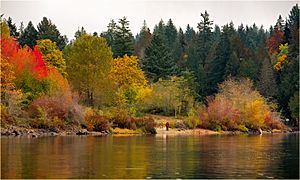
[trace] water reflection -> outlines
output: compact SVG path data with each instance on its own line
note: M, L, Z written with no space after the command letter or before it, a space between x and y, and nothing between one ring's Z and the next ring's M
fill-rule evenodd
M157 178L299 178L299 139L298 134L279 134L275 135L251 136L205 136L201 137L195 136L163 136L159 137L151 136L111 137L51 137L35 138L1 137L1 177L4 178L144 178L148 177Z

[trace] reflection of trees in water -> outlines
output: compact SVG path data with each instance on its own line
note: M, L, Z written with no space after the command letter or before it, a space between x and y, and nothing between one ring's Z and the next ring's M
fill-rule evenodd
M282 169L281 173L285 175L284 177L287 178L294 179L298 179L300 178L299 173L299 134L293 136L285 135L284 137L280 143L280 147L282 148L281 153L282 151L282 156L280 156L279 163L280 164Z
M148 177L157 178L215 178L219 177L228 178L266 178L271 177L278 178L282 177L289 178L297 178L299 173L299 137L296 135L278 134L274 135L265 135L259 136L203 136L199 137L193 136L167 136L163 137L147 136L119 137L55 137L33 138L2 138L1 147L1 174L3 178L139 178L139 179Z
M277 154L281 152L279 145L282 140L283 136L280 135L276 136L267 135L261 136L249 136L245 135L243 136L233 136L209 137L201 140L199 144L199 152L201 155L199 158L202 163L198 168L198 170L207 176L202 176L203 178L207 177L214 178L253 178L274 177L274 175L278 176L274 170L280 163L278 158L274 158Z

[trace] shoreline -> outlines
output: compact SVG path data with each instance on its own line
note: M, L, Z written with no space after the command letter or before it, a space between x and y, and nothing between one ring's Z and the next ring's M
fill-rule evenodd
M147 134L137 131L132 130L124 129L125 131L121 133L116 133L113 129L112 132L106 131L99 132L93 131L88 131L85 129L76 128L67 130L54 130L56 131L45 129L41 129L29 128L14 126L11 125L7 127L1 127L1 136L29 137L33 137L56 136L105 136L109 135L116 136L124 136L143 135L147 135ZM231 131L214 131L207 129L195 128L197 129L187 129L173 128L169 128L169 131L166 131L166 129L161 127L156 127L156 132L158 133L152 135L161 136L169 136L192 135L197 136L218 135L259 135L259 132L254 132L256 131L251 132ZM262 135L263 134L272 134L299 133L299 131L283 131L277 130L279 131L263 131Z

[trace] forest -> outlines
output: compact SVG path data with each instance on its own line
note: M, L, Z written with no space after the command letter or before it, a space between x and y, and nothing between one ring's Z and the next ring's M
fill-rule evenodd
M46 16L35 26L30 20L26 27L22 23L18 28L10 17L1 16L1 126L11 125L52 130L64 130L76 127L85 128L89 131L111 131L115 128L137 130L147 133L155 133L156 122L151 115L167 116L182 119L182 123L171 123L171 127L191 129L202 128L218 131L239 131L246 132L257 129L282 130L288 127L298 127L299 123L299 7L296 3L285 20L280 14L272 27L240 24L237 29L232 21L220 27L216 25L207 11L199 13L197 29L193 29L188 23L185 29L177 27L171 19L165 21L161 19L151 31L145 20L138 34L133 35L129 27L131 22L125 17L115 20L111 20L106 29L101 32L88 32L82 27L75 32L74 39L68 41L67 37L59 32L59 28Z

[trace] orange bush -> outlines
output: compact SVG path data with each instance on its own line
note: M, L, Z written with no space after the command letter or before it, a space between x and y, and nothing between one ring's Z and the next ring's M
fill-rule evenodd
M100 131L98 132L104 131L108 131L110 126L109 127L109 123L108 118L97 113L96 110L91 110L87 112L84 118L84 120L86 124L88 131Z
M247 129L270 128L283 129L284 126L279 117L276 113L272 112L272 109L266 100L255 90L253 90L252 82L248 79L244 79L239 81L232 80L228 80L222 83L219 88L219 93L212 99L208 99L208 105L206 108L202 108L201 112L199 113L202 127L203 127L215 130L239 130L243 129L247 132Z

